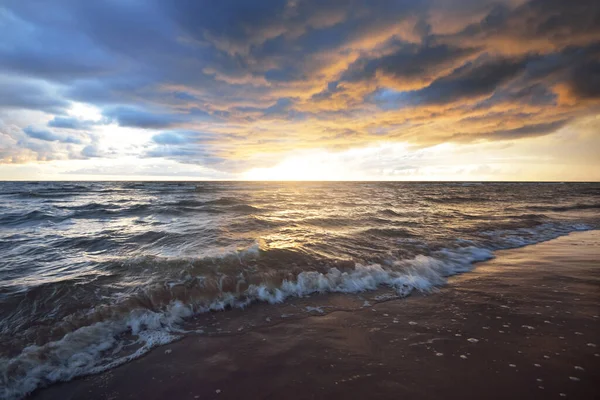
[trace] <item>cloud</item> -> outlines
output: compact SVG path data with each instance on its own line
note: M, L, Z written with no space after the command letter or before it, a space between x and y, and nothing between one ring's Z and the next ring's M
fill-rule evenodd
M458 133L453 136L454 141L466 142L488 140L510 140L528 138L547 135L553 133L566 126L570 120L568 119L560 119L555 121L538 123L526 123L521 126L513 128L501 128L486 132L481 132L476 135L470 134L464 134Z
M203 133L192 131L167 131L154 135L152 138L153 142L160 145L176 145L191 144L203 142L212 142L220 140L217 135L208 133Z
M41 130L35 129L31 127L28 127L22 130L29 137L35 139L52 142L58 142L74 144L80 144L83 142L79 138L72 136L68 136L57 134L48 130Z
M565 119L563 120L522 126L522 127L512 129L500 130L489 133L488 135L495 139L498 138L507 139L516 138L531 137L549 134L552 133L565 126L569 120Z
M227 172L267 164L291 151L321 148L335 150L372 146L382 140L406 142L421 146L458 141L509 141L549 135L580 119L597 113L599 102L600 10L591 0L568 2L561 0L480 1L338 0L285 0L200 2L189 0L138 2L89 2L59 0L30 7L21 1L7 0L0 9L0 35L6 39L0 47L0 118L13 118L15 127L4 139L3 160L52 159L50 151L55 149L61 159L114 156L108 149L141 159L158 158L194 165L205 163ZM100 120L70 112L76 103L86 104L103 115ZM18 117L24 110L35 111L35 120ZM124 136L135 137L138 142L123 144Z
M57 94L55 88L43 81L29 80L31 79L21 80L15 80L4 78L0 75L0 109L7 109L16 110L20 109L39 110L50 113L63 113L69 106L69 102L62 97L58 92Z
M158 144L165 145L174 145L183 144L188 142L187 138L177 133L171 132L163 132L152 137L153 141Z
M129 127L152 128L163 128L175 124L181 120L179 116L175 115L157 114L133 107L115 107L104 110L103 114L107 121L108 122L117 122L120 126Z
M574 66L570 72L569 78L567 82L572 94L577 98L586 99L600 99L600 60L585 60L585 61L578 65Z
M418 45L410 43L401 45L397 51L377 58L369 59L360 59L354 63L350 67L342 76L342 80L349 81L358 81L379 78L388 78L390 83L397 88L417 88L425 86L445 72L451 71L453 67L457 67L469 57L477 53L478 49L456 47L443 44L437 45Z
M17 126L6 123L0 119L0 164L18 164L59 160L76 159L82 159L83 157L80 152L81 144L85 143L85 138L76 136L63 135L46 130L29 127L22 129Z
M396 102L399 107L406 106L445 104L492 94L501 85L513 78L524 70L527 60L521 59L496 59L470 62L456 69L449 74L434 81L428 86L422 89L405 92L398 92L386 91L376 94L374 98L376 102L381 102L385 107L392 108Z
M82 149L81 153L84 157L89 158L101 157L105 155L104 154L99 148L97 144L91 144L86 146Z
M31 10L19 3L8 1L0 14L0 36L11 39L0 46L0 71L9 72L18 75L61 81L84 77L96 76L109 70L114 62L108 53L95 43L89 36L78 31L76 22L59 5L53 10L46 10L44 6L40 5L37 10Z
M49 127L66 129L81 130L88 130L98 123L94 122L96 121L81 120L77 118L67 117L55 116L52 120L47 123Z

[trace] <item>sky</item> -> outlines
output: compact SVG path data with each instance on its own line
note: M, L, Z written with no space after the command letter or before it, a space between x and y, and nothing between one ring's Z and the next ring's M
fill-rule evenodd
M216 1L184 0L2 0L0 10L0 180L507 180L600 181L600 3L596 0L419 0L222 0Z

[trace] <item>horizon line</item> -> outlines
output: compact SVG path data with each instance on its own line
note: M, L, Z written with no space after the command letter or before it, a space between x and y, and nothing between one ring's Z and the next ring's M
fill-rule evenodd
M164 182L168 183L187 182L211 183L226 182L247 182L266 183L270 182L277 183L313 183L330 182L334 183L338 182L355 183L600 183L600 180L596 181L566 180L255 180L229 179L181 179L177 180L135 179L129 179L114 180L108 179L104 180L94 179L87 180L83 179L73 180L46 179L38 180L26 180L17 179L13 180L0 180L0 183L15 183L20 182L24 183L33 182L108 182L116 183L121 182Z

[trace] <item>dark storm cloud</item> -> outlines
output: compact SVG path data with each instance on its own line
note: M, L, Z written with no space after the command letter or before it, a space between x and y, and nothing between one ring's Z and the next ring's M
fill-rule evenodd
M564 94L575 100L584 102L598 100L600 96L600 43L579 47L570 46L559 52L555 52L542 56L535 57L528 63L522 78L517 82L518 86L513 87L508 98L517 101L528 100L529 104L546 105L556 104L557 94L553 89L562 86L569 92ZM505 94L499 89L493 96L499 98Z
M477 23L471 24L464 28L456 37L468 40L494 40L501 39L517 41L521 41L521 45L533 44L537 41L544 41L550 43L554 46L562 46L570 44L582 44L597 40L600 30L600 6L596 0L564 1L560 0L532 0L511 10L507 5L499 4L494 7L487 16Z
M206 3L190 0L176 0L166 4L169 15L173 16L179 28L191 37L202 42L209 42L231 53L252 53L263 56L284 55L300 47L304 53L334 48L347 41L396 23L403 17L425 9L426 2L417 3L406 0L381 0L377 2L366 0L300 1L278 0L265 0L260 2L228 1Z
M477 51L477 49L463 48L446 45L422 46L408 43L401 46L399 50L391 54L372 59L361 59L352 65L342 76L342 80L351 81L357 81L375 78L379 73L401 81L412 81L417 80L430 81L446 68L452 67Z
M527 59L499 59L470 62L458 68L448 75L437 79L425 88L413 91L395 93L385 92L375 94L374 100L389 108L393 108L396 103L398 107L406 106L447 104L470 98L488 95L494 92L497 88L523 71L526 65Z
M570 76L567 82L572 91L572 94L578 98L587 99L596 99L600 98L600 60L585 60L580 64L574 66L570 72Z

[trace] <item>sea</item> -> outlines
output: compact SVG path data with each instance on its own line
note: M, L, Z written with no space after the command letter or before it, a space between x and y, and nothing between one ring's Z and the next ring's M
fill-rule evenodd
M243 310L244 315L302 298L319 298L324 305L329 292L358 297L370 291L387 291L389 298L402 298L414 293L429 293L444 285L449 276L476 269L476 263L493 258L495 251L534 244L574 232L600 228L600 183L281 182L0 182L0 399L20 399L38 388L57 382L104 371L144 355L151 349L189 335L206 334L202 315ZM335 305L322 308L306 307L306 313L335 311Z

